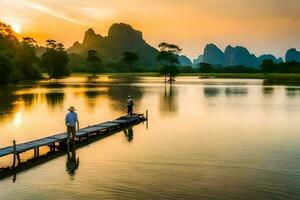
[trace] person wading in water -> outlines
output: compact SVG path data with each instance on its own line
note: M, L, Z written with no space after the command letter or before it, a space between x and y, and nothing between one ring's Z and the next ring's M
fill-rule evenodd
M75 147L75 143L76 129L76 123L77 125L77 129L79 129L79 123L76 111L77 110L73 107L75 106L70 106L69 111L68 115L67 113L65 120L65 123L67 127L67 140L68 150L69 148L70 135L72 134L73 146L74 147Z
M131 96L128 96L127 102L128 114L131 118L133 113L133 108L134 104L133 99L132 100Z

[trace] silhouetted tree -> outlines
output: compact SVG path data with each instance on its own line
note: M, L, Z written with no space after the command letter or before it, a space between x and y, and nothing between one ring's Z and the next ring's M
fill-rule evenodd
M92 73L93 78L95 77L97 69L99 70L101 62L101 60L97 55L97 51L95 50L89 50L88 53L86 61L87 61L88 65L89 68Z
M206 63L200 63L199 66L199 71L202 73L208 73L213 71L213 69L211 65L212 64Z
M167 78L168 72L167 67L168 66L164 65L160 67L159 71L161 75L164 75L164 82L166 83L167 82Z
M123 54L122 61L127 65L126 67L128 72L132 71L133 66L134 62L138 61L139 58L138 55L129 51L125 51Z
M14 32L11 27L11 26L4 23L0 22L0 50L8 50L12 52L14 52L18 44L18 40L16 36L15 37Z
M15 63L14 56L11 52L5 51L0 51L0 83L3 84L9 83L13 81L15 73Z
M176 76L177 75L179 74L179 70L176 64L179 64L178 55L183 50L176 45L163 42L164 43L160 43L158 47L159 47L160 51L158 54L157 59L157 61L161 62L163 65L160 70L160 73L165 76L165 83L166 81L166 77L169 76L169 80L171 84L172 82Z
M41 60L41 65L47 72L50 80L50 82L52 78L58 79L70 75L70 71L68 67L68 56L66 51L64 51L64 47L62 43L58 43L54 40L47 40L47 48L46 52L42 55Z
M271 60L263 60L262 64L261 65L261 71L265 73L272 72L276 71L275 70L274 63L274 61L270 59Z
M35 48L37 46L37 42L32 38L28 37L25 37L21 43L19 45L17 50L16 55L17 64L19 67L20 72L23 79L35 79L40 78L40 72L38 68L38 63L39 59L36 55Z
M20 42L15 35L15 34L10 25L5 24L0 22L0 48L1 54L3 58L2 66L9 61L9 63L13 63L13 67L8 67L7 72L7 79L1 82L13 81L17 81L23 79L35 79L40 77L40 73L38 67L37 68L38 59L35 52L36 42L33 38L28 37L24 37L22 41Z
M178 46L174 44L170 44L165 42L163 42L158 45L158 46L161 52L162 51L169 52L175 54L180 54L182 50L182 49L178 47Z

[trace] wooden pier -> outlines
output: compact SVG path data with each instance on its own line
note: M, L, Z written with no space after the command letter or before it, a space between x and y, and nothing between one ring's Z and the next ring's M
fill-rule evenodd
M39 157L40 153L39 148L47 146L50 148L50 152L55 151L65 145L67 140L67 133L66 132L57 134L39 139L19 144L13 141L13 145L4 148L0 148L0 157L6 156L12 154L13 156L13 168L16 162L20 163L20 154L30 150L34 150L34 156L35 158ZM76 143L80 143L86 140L89 140L89 138L96 135L100 136L104 136L123 129L132 125L134 125L147 120L148 114L146 110L146 117L142 114L134 114L131 117L127 116L123 116L117 119L90 126L77 130L76 135Z

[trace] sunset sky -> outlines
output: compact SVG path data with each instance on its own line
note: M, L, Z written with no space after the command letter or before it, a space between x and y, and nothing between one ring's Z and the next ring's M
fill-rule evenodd
M90 27L103 36L107 35L108 27L115 22L122 22L131 24L134 28L143 32L144 39L154 47L163 41L177 44L183 48L183 54L193 58L203 53L203 49L207 43L214 43L223 49L229 44L246 46L249 50L257 55L264 53L271 53L277 56L283 56L288 48L294 47L300 49L300 0L179 0L80 0L0 0L0 20L9 24L22 36L30 36L35 38L39 43L44 44L46 39L52 38L64 43L67 48L76 41L82 41L84 32Z

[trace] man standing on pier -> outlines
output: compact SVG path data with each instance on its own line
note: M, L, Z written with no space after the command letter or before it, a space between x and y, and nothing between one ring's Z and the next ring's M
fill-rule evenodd
M134 106L133 99L132 100L131 96L128 96L127 104L128 110L128 114L131 118L132 117L133 107Z
M69 146L70 134L72 134L73 146L74 148L75 146L76 129L76 122L77 124L77 129L79 129L79 123L75 107L70 105L69 112L66 116L65 121L65 123L67 127L67 144L69 149Z

